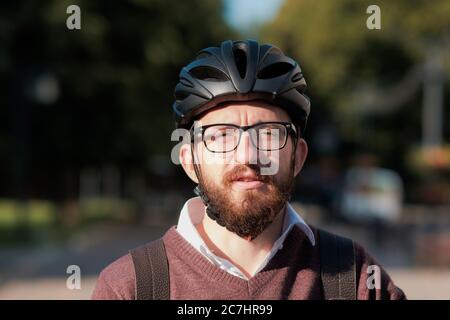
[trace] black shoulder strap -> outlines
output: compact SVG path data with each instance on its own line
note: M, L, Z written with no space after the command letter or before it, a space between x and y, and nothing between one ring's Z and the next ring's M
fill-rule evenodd
M163 241L162 239L159 239L129 251L133 260L135 271L136 280L135 287L135 296L136 300L168 300L170 296L169 277L169 272L167 258Z
M319 240L321 260L321 273L325 299L343 299L356 300L356 267L353 241L343 237L335 235L323 230L319 230ZM130 251L134 265L136 277L136 300L168 300L170 295L168 263L162 238L150 243L137 248Z
M353 241L347 238L335 235L323 230L319 230L319 240L321 260L321 273L324 295L325 300L341 299L350 300L356 300L356 274L355 257Z

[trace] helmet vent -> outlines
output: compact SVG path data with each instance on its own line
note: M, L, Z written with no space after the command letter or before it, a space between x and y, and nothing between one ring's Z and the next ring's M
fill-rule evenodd
M303 78L303 74L300 72L299 72L295 74L291 79L292 82L296 82L302 79Z
M229 79L226 75L226 74L219 70L215 68L204 66L199 66L190 70L189 73L195 78L200 80L211 81L218 81L216 82L228 81Z
M285 62L277 62L266 67L260 71L258 73L258 78L261 79L267 79L274 78L279 76L284 75L291 71L294 67L292 64Z
M303 84L297 87L296 86L296 90L301 94L305 94L304 93L306 89L306 84Z
M178 103L185 99L189 96L189 93L188 93L184 91L179 91L174 93L175 97L175 98Z
M180 78L180 83L188 87L192 88L195 86L192 83L192 82L185 78Z
M246 75L247 63L247 58L246 54L244 50L238 47L236 49L236 46L233 50L233 52L237 69L242 80L243 79L244 79Z

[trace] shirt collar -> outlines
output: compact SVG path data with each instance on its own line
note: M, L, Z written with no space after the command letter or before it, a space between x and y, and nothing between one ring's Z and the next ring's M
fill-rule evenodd
M295 225L299 226L300 228L305 234L309 240L312 246L315 246L315 238L314 234L312 230L309 226L304 220L299 213L295 211L295 210L290 203L287 203L287 210L284 223L283 230L283 235L286 231L289 232L291 228Z
M181 211L176 229L179 234L202 254L218 267L225 270L230 273L240 277L246 279L245 275L228 260L218 257L208 248L199 234L195 226L202 221L205 213L205 207L200 197L195 197L186 201ZM287 236L294 226L298 226L305 234L313 247L315 244L315 239L314 234L311 229L302 218L288 202L286 209L287 209L283 224L281 236L275 241L271 250L259 268L256 273L262 270L279 250L283 248L283 243Z
M205 245L195 226L202 221L204 215L205 209L204 205L200 198L201 197L193 197L185 202L180 214L177 226L177 231L182 235L188 235L196 245ZM281 238L290 231L293 226L296 225L303 231L313 246L315 245L315 239L313 231L311 229L301 216L295 210L290 203L287 203L287 210L283 225Z

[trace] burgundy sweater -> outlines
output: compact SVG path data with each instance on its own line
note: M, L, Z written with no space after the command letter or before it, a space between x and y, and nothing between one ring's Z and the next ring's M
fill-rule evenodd
M299 227L294 227L285 240L283 248L279 250L266 267L249 280L245 280L230 274L214 265L193 247L172 226L163 237L168 259L170 280L170 299L215 299L219 300L234 299L323 299L322 285L320 274L320 239L313 247ZM102 271L91 299L135 299L135 275L131 255L127 254L111 264ZM373 299L406 299L405 295L392 281L386 272L381 267L381 289L368 289L366 284L368 275L366 270L369 265L379 265L360 245L356 244L357 298L362 300ZM317 240L319 236L317 230L311 227Z

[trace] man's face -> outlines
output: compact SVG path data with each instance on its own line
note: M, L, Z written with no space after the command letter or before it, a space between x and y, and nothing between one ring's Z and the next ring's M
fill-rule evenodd
M255 132L246 132L241 134L239 143L234 150L227 152L211 152L202 140L196 138L193 148L196 163L197 175L192 167L183 165L186 171L194 181L198 182L201 189L208 200L207 207L207 214L218 223L231 231L244 238L253 239L263 232L281 211L291 195L295 176L300 170L306 156L307 150L306 144L303 139L296 140L292 134L288 134L284 147L278 150L268 151L259 150L255 145L258 139L249 136L260 136ZM202 116L196 123L194 127L206 126L217 124L230 124L240 126L247 126L270 122L293 122L284 110L262 102L247 102L245 103L236 103L213 109ZM263 174L266 166L277 169L269 175ZM188 150L184 149L185 157Z

